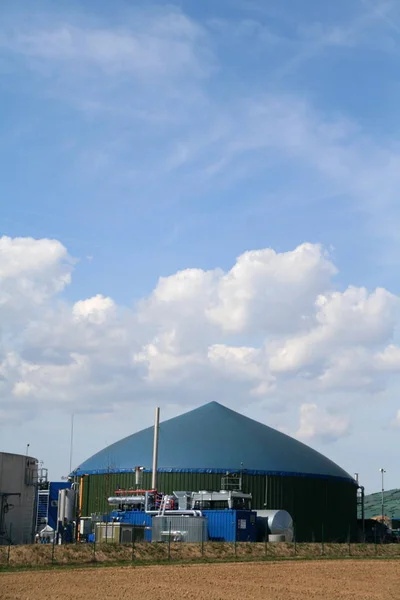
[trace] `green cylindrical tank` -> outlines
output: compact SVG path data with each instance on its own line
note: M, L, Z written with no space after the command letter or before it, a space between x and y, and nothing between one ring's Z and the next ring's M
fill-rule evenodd
M175 491L222 490L222 480L229 472L240 476L242 491L252 494L252 509L283 509L289 512L294 522L296 540L301 541L346 541L355 537L357 525L357 482L347 473L327 458L305 445L277 431L213 402L200 408L160 424L159 433L159 454L157 480L157 490L169 494ZM126 438L99 452L77 468L71 475L79 477L82 483L81 496L83 517L95 513L106 514L110 509L106 501L118 489L135 489L135 467L143 467L141 487L149 490L151 486L151 471L154 428L151 427Z

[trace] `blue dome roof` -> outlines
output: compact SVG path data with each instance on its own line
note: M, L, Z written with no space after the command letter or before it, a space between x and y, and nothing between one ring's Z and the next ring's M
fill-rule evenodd
M339 478L353 481L352 477L333 462L316 451L294 439L278 431L240 414L216 402L212 402L182 415L160 423L159 436L158 472L192 472L215 473L231 472L243 470L253 474L289 475ZM142 466L151 471L154 428L153 426L129 436L105 448L81 464L73 474L85 474L134 471L135 466Z

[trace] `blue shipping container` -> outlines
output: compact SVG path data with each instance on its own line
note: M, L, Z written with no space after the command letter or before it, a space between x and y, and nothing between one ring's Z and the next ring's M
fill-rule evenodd
M256 524L256 517L257 515L255 511L235 510L204 510L203 513L208 519L208 531L209 539L214 541L239 542L255 542L257 533Z
M203 510L203 515L207 517L208 523L208 535L210 540L232 542L236 541L241 542L255 542L257 537L256 518L257 515L255 511L236 510ZM105 520L109 521L114 518L120 522L138 525L144 525L150 529L145 529L145 541L151 541L151 535L152 517L142 511L113 511Z

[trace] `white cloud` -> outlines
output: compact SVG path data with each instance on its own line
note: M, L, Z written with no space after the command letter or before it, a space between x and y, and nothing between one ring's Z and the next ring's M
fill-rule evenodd
M103 324L111 317L115 314L116 306L114 302L111 298L99 294L86 300L82 300L75 303L72 309L73 316L78 320L86 320L95 324Z
M208 317L228 332L259 331L272 333L295 330L304 327L304 322L309 316L311 302L318 289L325 288L336 271L333 265L324 254L319 246L304 243L293 251L277 254L271 249L247 252L238 258L234 267L220 279L215 304L208 309Z
M379 353L375 357L375 363L378 370L400 373L400 348L393 344L391 344L386 347L384 351Z
M365 376L369 378L370 372L368 362L373 363L373 358L367 349L377 347L393 337L396 320L396 310L399 298L380 288L369 294L364 288L350 287L344 291L318 295L315 301L314 322L307 333L288 338L279 343L270 343L270 367L273 373L297 372L307 369L314 369L319 375L324 387L345 371L353 373L357 370L355 366L362 363Z
M148 382L163 381L168 382L168 378L172 376L175 381L183 379L191 376L191 367L202 363L202 358L200 353L182 352L177 341L175 330L168 330L154 338L150 343L143 346L140 352L133 353L133 363L136 365L141 365L145 367L146 373L143 378Z
M300 425L296 434L301 440L308 441L312 439L317 439L333 441L349 433L349 421L347 417L335 415L319 407L315 404L302 404L300 408Z
M189 72L192 77L204 74L204 53L202 49L202 28L179 11L171 8L158 11L136 11L133 18L128 20L126 27L112 28L89 24L85 27L76 26L69 22L59 25L55 23L42 29L20 28L17 34L3 34L0 38L0 47L27 58L32 68L39 69L53 65L66 69L72 66L76 71L76 75L82 74L82 69L97 69L108 74L117 74L130 73L145 79L152 77L174 77Z
M173 320L177 317L180 319L186 315L190 319L193 315L206 307L215 291L218 281L219 271L204 271L200 269L186 269L168 277L161 277L158 282L156 287L150 297L141 303L140 308L140 315L143 320L168 317Z
M187 328L196 329L200 324L203 335L215 335L215 328L221 329L224 334L241 334L250 335L255 333L281 333L307 328L307 322L313 311L313 302L318 290L330 287L330 280L337 270L319 245L303 244L291 252L277 253L271 249L249 251L238 257L234 266L226 274L218 269L206 272L199 269L187 269L169 277L161 278L151 296L140 304L139 315L141 320L171 327L184 322Z
M365 288L358 288L351 286L342 293L336 292L328 296L318 296L317 303L319 309L317 313L317 321L323 329L329 331L330 335L339 338L343 342L367 344L375 344L383 342L393 335L398 298L380 287L370 294Z
M329 357L329 344L325 355L325 364L323 368L319 370L317 379L320 390L325 393L333 390L346 392L347 391L370 393L381 391L385 384L385 380L381 378L374 362L374 356L365 348L357 345L349 348L348 346L336 348L336 352L331 349L331 354Z
M70 281L70 266L66 263L69 257L66 250L60 242L46 239L38 240L31 238L11 238L3 235L0 239L0 281L2 290L9 284L18 285L17 296L30 294L33 302L41 302L49 296L62 290Z
M14 396L21 397L28 396L32 395L35 391L35 389L33 385L29 383L23 381L21 382L16 382L14 386L13 385L12 393Z
M55 295L63 290L71 281L72 261L63 245L59 241L46 239L38 240L31 238L11 238L3 235L0 239L0 297L1 325L3 329L8 327L8 324L17 320L20 326L24 326L27 320L32 317L33 313Z
M20 286L21 278L28 283L38 303L34 315L26 314L23 327L16 321L1 330L0 378L1 410L20 411L21 415L56 407L100 414L124 403L142 402L149 398L161 403L201 403L214 398L239 406L254 402L291 414L294 406L302 406L298 436L330 440L347 432L348 419L328 410L329 398L341 391L350 403L358 401L360 390L373 394L385 388L390 377L400 371L400 349L392 340L396 319L397 298L382 288L369 292L363 288L352 287L335 292L333 280L337 269L319 245L304 244L291 251L277 253L270 249L247 252L238 258L230 271L188 269L160 279L152 293L131 309L121 309L112 298L100 294L70 304L58 296L70 280L71 266L66 249L55 241L2 238L2 276L12 294L9 303L23 307L28 300L25 284ZM0 307L2 323L9 308L4 302Z
M398 410L396 416L391 423L394 428L400 428L400 410Z

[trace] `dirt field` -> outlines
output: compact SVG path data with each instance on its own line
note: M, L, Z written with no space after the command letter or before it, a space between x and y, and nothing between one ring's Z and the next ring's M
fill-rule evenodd
M225 599L236 600L251 599L258 600L299 600L308 599L339 600L377 600L400 599L400 573L398 560L352 560L332 561L317 561L266 563L211 564L195 565L169 565L163 566L106 568L0 573L0 600L81 600L120 600L124 598L138 598L143 594L155 600L170 598L178 599L215 600Z

